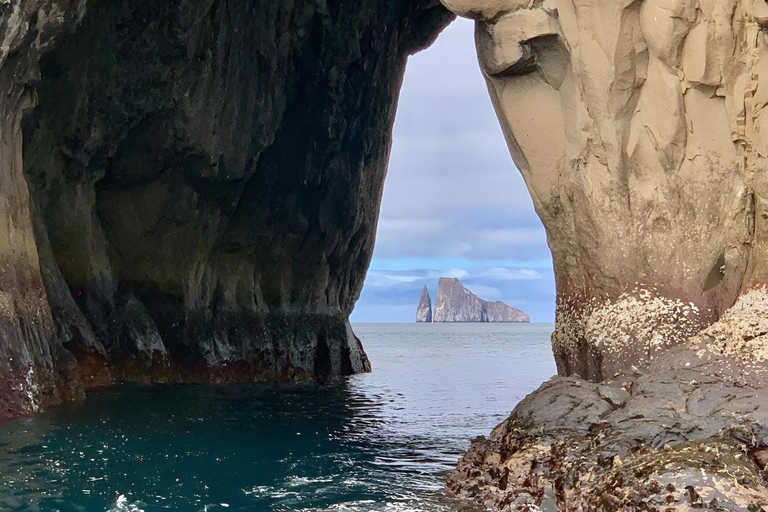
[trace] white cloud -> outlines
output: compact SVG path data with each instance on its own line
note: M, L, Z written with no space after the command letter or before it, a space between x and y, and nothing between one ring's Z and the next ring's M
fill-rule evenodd
M512 269L501 267L496 267L483 272L482 277L489 279L509 281L518 280L537 280L542 278L541 274L535 270L531 269L521 268Z
M416 281L423 280L423 276L403 275L387 275L386 278L393 281L405 283L411 283Z
M452 268L447 270L442 273L441 277L448 277L462 279L467 277L471 274L466 269L458 268Z

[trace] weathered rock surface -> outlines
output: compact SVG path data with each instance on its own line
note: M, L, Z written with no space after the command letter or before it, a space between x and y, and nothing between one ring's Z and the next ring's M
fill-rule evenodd
M427 286L425 285L422 292L417 309L416 322L422 323L425 322L432 322L432 307L431 298L428 291Z
M547 234L553 257L557 291L556 331L552 343L560 373L598 380L661 353L719 319L739 296L765 283L768 272L768 178L768 23L764 1L642 0L548 1L444 0L456 13L476 19L476 41L480 63L513 157L526 182Z
M523 401L489 438L476 440L449 480L448 490L500 510L662 511L702 509L762 511L768 504L765 464L767 450L768 294L766 289L768 224L768 9L765 1L644 0L571 2L561 1L442 0L456 13L476 20L477 55L513 158L523 176L545 228L552 251L557 289L556 327L552 342L559 375Z
M523 312L498 301L494 302L488 302L481 299L464 287L458 278L439 278L433 318L433 322L530 322L529 316Z
M366 371L370 365L348 322L371 257L397 96L408 55L429 44L452 15L435 0L342 2L338 1L121 0L98 2L62 0L0 0L0 270L0 415L15 414L80 394L83 386L102 385L113 379L184 382L272 379Z
M447 488L450 494L471 499L497 510L586 511L681 511L698 509L720 511L759 511L768 506L768 472L761 458L768 445L768 363L757 366L747 376L737 359L681 345L667 352L664 361L613 377L598 385L575 377L554 377L522 401L507 420L495 428L488 438L477 438L448 479Z

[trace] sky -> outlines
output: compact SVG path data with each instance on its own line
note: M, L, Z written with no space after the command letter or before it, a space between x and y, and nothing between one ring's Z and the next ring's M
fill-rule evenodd
M407 67L394 129L392 153L386 180L374 254L361 296L351 317L352 322L413 322L422 288L426 283L434 303L438 277L457 277L474 293L484 300L500 300L529 314L532 322L550 322L554 320L555 289L551 259L543 227L535 212L522 178L512 161L490 101L474 49L473 22L459 19L446 28L432 47L411 57Z

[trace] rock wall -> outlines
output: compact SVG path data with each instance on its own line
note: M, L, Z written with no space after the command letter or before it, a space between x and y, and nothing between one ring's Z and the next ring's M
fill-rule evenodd
M525 180L546 230L553 257L557 290L556 326L552 341L559 374L523 400L487 439L479 436L448 479L448 492L497 510L586 511L702 510L759 512L768 508L768 397L766 386L768 363L766 264L768 140L768 4L762 0L655 0L591 1L443 0L456 13L476 20L476 43L480 63L513 158Z
M37 411L41 406L78 394L81 390L76 378L70 379L73 359L63 348L55 336L55 327L42 277L41 256L34 234L34 210L25 176L22 154L25 122L38 97L33 84L40 78L36 65L42 54L56 44L58 38L82 19L84 8L66 8L67 2L4 2L0 3L0 92L0 165L0 289L0 417Z
M362 347L347 319L360 292L372 251L397 97L408 55L429 44L452 16L436 1L354 2L315 0L296 2L213 0L115 0L99 2L52 0L4 0L0 5L0 212L0 415L14 414L79 394L82 387L102 385L113 379L160 381L239 381L360 372L370 367Z
M740 296L763 285L768 271L766 252L767 229L768 85L768 8L763 0L637 0L576 2L552 1L444 0L457 13L477 20L476 41L480 63L514 160L523 175L547 234L553 257L557 289L556 331L552 341L559 373L599 380L655 356L721 318Z

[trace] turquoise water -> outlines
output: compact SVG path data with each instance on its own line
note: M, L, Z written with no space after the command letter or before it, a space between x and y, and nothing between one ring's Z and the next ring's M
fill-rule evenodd
M442 494L443 481L473 437L486 433L507 416L517 402L555 372L549 345L551 324L359 324L354 326L373 363L374 373L326 382L224 386L119 387L89 396L84 404L59 407L32 418L0 423L0 510L96 512L151 511L446 511L462 510L462 506Z

